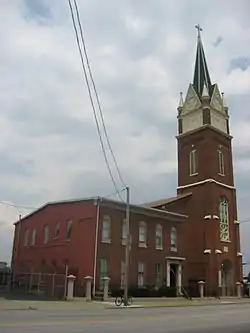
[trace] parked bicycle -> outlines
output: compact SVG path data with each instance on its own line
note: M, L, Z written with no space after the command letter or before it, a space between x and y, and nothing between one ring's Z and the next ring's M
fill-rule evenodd
M121 306L122 304L124 305L125 303L124 296L118 296L117 298L116 296L115 302L116 306ZM128 296L127 303L127 304L129 307L132 303L132 297Z

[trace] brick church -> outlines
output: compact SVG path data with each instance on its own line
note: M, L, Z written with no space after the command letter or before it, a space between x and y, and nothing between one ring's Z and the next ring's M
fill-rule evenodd
M230 132L228 106L217 84L211 81L199 29L193 81L189 86L185 97L181 94L178 109L178 181L177 194L174 198L165 199L141 205L130 205L130 230L131 238L129 272L129 284L142 288L152 286L160 288L163 284L170 288L176 288L176 294L180 293L183 287L205 281L205 295L214 295L218 293L229 296L235 294L236 283L242 280L242 256L240 248L240 239L232 156L232 137ZM68 274L72 270L77 278L76 292L79 296L83 294L84 286L84 277L89 276L93 278L93 293L102 288L102 277L109 276L111 286L123 286L124 280L125 236L125 203L100 197L82 199L48 203L15 223L15 232L13 245L12 268L14 275L18 276L20 272L40 272L44 274L62 272L66 266Z

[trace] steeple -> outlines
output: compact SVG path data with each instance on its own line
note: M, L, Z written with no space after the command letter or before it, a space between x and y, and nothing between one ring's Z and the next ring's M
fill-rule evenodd
M217 129L224 133L229 134L228 115L228 109L225 101L224 94L222 97L217 84L212 84L211 81L207 65L201 37L201 32L202 30L199 25L195 25L198 31L197 46L193 82L189 85L184 101L181 93L180 102L178 108L178 129L179 135L188 133L201 128L204 126L208 126Z
M196 24L197 32L198 30L197 47L195 65L194 75L193 80L193 86L198 96L201 97L203 91L204 85L205 83L208 92L211 98L212 88L212 86L210 77L207 65L204 51L200 33L202 30L200 26Z

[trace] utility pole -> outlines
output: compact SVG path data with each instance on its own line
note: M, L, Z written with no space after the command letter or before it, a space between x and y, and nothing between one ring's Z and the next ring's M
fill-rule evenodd
M130 230L129 225L130 205L130 190L128 186L126 188L126 238L125 257L125 268L124 281L124 305L127 306L128 304L128 294L129 276L129 262L130 242Z

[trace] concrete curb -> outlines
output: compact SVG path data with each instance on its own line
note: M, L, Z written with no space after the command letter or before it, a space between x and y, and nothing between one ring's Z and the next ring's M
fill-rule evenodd
M134 306L123 307L112 305L107 305L106 304L105 309L137 309L139 308L144 309L149 308L147 309L154 308L171 308L188 307L192 307L211 306L223 306L237 305L241 305L250 304L250 302L231 302L227 301L229 302L208 303L198 303L178 304L156 304L152 305L148 304L149 305L142 304L138 304L138 306L134 305Z

